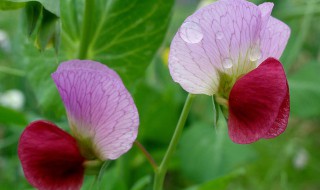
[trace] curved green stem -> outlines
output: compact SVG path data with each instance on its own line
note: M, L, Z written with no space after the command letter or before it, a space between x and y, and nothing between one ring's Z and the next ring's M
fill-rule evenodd
M100 190L100 183L104 174L104 173L110 162L110 160L105 161L97 160L87 160L89 161L85 161L83 165L85 168L85 173L90 175L94 175L95 177L90 187L90 190L95 190L93 189Z
M162 190L163 188L163 184L164 180L167 170L169 161L173 154L179 141L181 135L187 118L189 112L191 108L191 106L195 96L191 94L189 94L187 98L183 109L174 133L169 146L163 159L160 165L156 171L155 172L155 176L153 190Z
M82 27L82 30L80 44L78 55L78 58L81 59L86 59L88 55L88 49L90 44L91 36L91 24L93 19L91 18L93 14L94 10L95 0L86 0L85 3L85 9Z

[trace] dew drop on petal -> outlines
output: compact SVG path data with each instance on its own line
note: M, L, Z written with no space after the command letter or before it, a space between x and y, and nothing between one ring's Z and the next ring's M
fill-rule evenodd
M193 22L186 22L184 23L183 23L180 29L180 33L179 31L180 36L185 42L193 44L196 43L200 42L203 38L203 34L201 28L197 23Z
M262 56L262 53L259 47L254 47L256 48L252 48L250 52L249 57L250 61L255 61L259 60Z
M217 32L216 35L216 39L220 40L223 39L224 35L222 32Z
M222 64L225 69L230 69L233 65L233 63L231 59L227 58L225 59L224 59Z

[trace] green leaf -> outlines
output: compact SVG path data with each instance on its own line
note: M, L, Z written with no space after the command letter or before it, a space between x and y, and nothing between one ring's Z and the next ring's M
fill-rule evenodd
M162 143L166 143L170 141L172 135L177 121L179 117L179 112L180 110L177 103L171 98L175 95L172 93L164 94L163 92L159 92L151 87L145 84L141 84L137 86L136 92L134 95L135 102L138 108L141 117L139 131L139 136L145 140L149 140L158 142Z
M228 186L231 181L240 176L244 175L245 171L244 169L239 169L229 174L218 178L213 180L211 180L200 185L186 189L189 190L222 190L227 189Z
M219 177L225 175L239 167L247 164L255 158L255 155L250 145L244 145L234 144L229 138L227 132L227 128L221 117L219 122L219 126L216 132L209 126L201 123L193 125L189 129L185 131L182 137L179 152L179 156L181 160L181 167L184 175L195 182L202 183Z
M41 13L42 7L40 3L36 2L31 2L26 5L26 16L27 28L29 36L31 36L36 27L36 26L41 15Z
M151 179L150 175L146 175L148 176L145 176L139 179L139 180L135 182L131 189L132 190L142 190L146 189L146 187L150 184L152 179Z
M95 34L91 38L89 50L90 59L101 61L119 72L126 84L134 84L136 80L143 77L144 71L153 58L164 37L169 22L169 18L173 0L168 1L160 0L153 0L142 3L137 1L122 0L108 1L96 0L91 31ZM58 59L51 50L41 53L37 52L29 46L26 47L26 54L24 54L28 67L28 78L37 98L40 111L50 118L59 118L64 115L64 109L60 97L52 80L50 74L55 70L58 65L58 60L73 59L77 58L79 47L80 35L82 28L82 23L84 4L82 0L67 0L61 2L61 7L68 7L61 9L62 36L61 51ZM55 48L59 46L58 30L54 30L57 24L57 17L44 9L43 12L43 19L40 24L37 39L38 44L43 50L47 45L47 43L52 41ZM170 113L161 118L175 122L176 115L174 114L167 117ZM112 54L120 54L109 60L101 58ZM106 52L95 53L99 48L103 48ZM144 53L148 51L150 55L139 55L138 51ZM169 139L170 133L170 129L164 133ZM132 50L137 51L137 54L132 54L128 52ZM105 48L108 44L112 45L108 48ZM163 110L168 110L164 105ZM150 117L146 120L153 121ZM152 101L158 101L153 98ZM141 97L145 96L141 93Z
M38 108L40 108L40 112L46 116L46 117L54 119L58 119L65 115L65 110L62 101L54 83L51 77L51 73L55 71L58 65L58 61L55 52L51 49L47 51L41 52L37 51L31 44L25 46L24 55L26 56L24 60L28 71L27 76L28 81L34 92L37 100Z
M9 2L23 3L28 2L33 2L35 1L41 3L44 7L44 8L54 14L59 17L60 15L60 0L6 0Z
M87 59L93 59L101 62L116 70L121 76L126 85L130 85L135 83L137 79L142 78L145 70L152 60L157 50L161 44L164 38L170 19L171 12L174 0L146 0L141 2L140 0L116 0L110 1L100 0L96 0L92 12L93 12L91 25L89 31L90 35L86 36L91 39L89 39ZM66 0L61 2L61 7L69 7L65 9L61 9L62 29L63 29L62 38L62 45L69 59L77 57L79 49L80 33L79 31L81 20L79 20L77 15L83 15L83 1Z
M6 1L1 0L0 3L0 10L12 10L21 8L25 6L25 3L17 3Z
M55 15L46 10L40 5L40 8L44 14L39 16L37 25L34 31L34 35L29 38L23 33L23 30L17 30L15 34L17 43L13 46L15 51L14 62L19 63L22 70L25 70L27 82L27 88L30 89L30 93L35 97L34 102L29 101L29 102L33 109L37 111L43 117L47 117L47 119L60 119L64 116L66 116L64 107L61 98L51 77L51 73L55 71L58 66L58 59L57 55L52 48L48 48L48 50L41 52L33 46L35 36L42 43L42 47L48 46L47 45L48 40L55 45L56 37L56 29L55 27L59 21ZM31 22L35 24L36 20Z
M18 111L8 108L1 106L0 107L0 124L4 124L8 125L9 124L20 125L24 126L28 123L26 118L24 114Z
M25 18L26 20L27 30L30 37L35 30L37 39L36 38L37 45L40 50L44 50L48 45L52 44L57 53L60 43L60 33L59 12L59 1L35 0L34 1L30 0L12 0L10 1L5 1L0 3L0 6L8 4L11 5L26 5L25 13L26 12ZM39 22L41 26L37 27L37 25Z
M43 10L43 16L39 30L37 36L37 43L39 47L42 51L46 49L46 47L52 43L55 48L56 52L58 51L59 36L60 27L59 26L59 21L57 16L44 9Z
M314 61L304 65L301 69L288 78L290 91L291 111L292 115L304 118L313 118L311 117L318 118L320 115L320 77L319 73L320 69L320 62Z

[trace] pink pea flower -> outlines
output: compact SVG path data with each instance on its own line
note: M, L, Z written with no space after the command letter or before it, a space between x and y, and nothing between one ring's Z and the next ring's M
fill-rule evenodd
M52 76L66 108L69 124L73 137L53 124L42 120L31 123L24 131L21 136L18 147L18 153L27 180L35 187L41 190L75 190L80 189L83 181L86 161L94 160L103 161L116 159L129 150L137 136L139 121L137 109L131 96L125 87L120 78L115 72L104 65L93 61L74 60L61 63L57 70Z
M273 3L264 3L258 6L244 0L220 0L197 11L186 19L172 41L169 59L169 69L174 81L180 84L183 89L193 94L215 95L217 102L222 106L228 121L229 137L236 143L246 144L254 142L262 138L273 138L283 133L287 126L290 108L289 101L289 91L286 76L282 64L278 61L287 43L290 33L289 26L271 16Z

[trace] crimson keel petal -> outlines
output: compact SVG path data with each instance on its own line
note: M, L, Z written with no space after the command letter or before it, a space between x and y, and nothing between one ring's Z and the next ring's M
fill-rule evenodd
M76 142L70 135L51 123L39 120L32 123L25 129L21 136L18 147L18 154L21 161L25 176L32 185L40 190L80 190L83 181L84 171L83 165L84 159L81 155Z
M287 125L289 114L289 94L287 81L285 73L281 64L279 61L273 58L268 58L258 67L241 78L236 82L231 91L229 98L229 116L228 120L229 134L230 138L236 143L245 144L254 142L262 138L271 138L277 136L283 132Z

